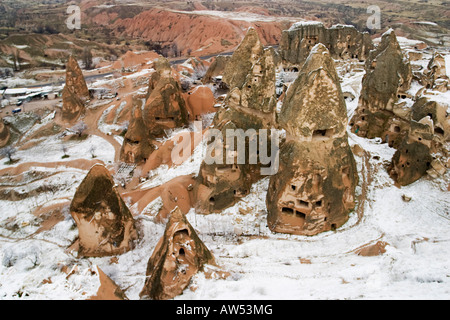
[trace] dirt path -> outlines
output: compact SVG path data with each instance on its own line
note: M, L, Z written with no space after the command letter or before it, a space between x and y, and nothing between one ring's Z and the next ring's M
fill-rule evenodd
M92 135L96 135L104 139L110 143L114 147L115 151L114 162L118 162L120 157L120 151L122 146L120 144L112 135L108 135L104 133L98 129L98 122L103 113L110 105L108 104L103 107L94 110L88 109L85 116L83 120L86 124L88 128L86 132L87 133Z
M37 167L56 168L59 166L71 167L83 170L89 170L93 165L98 164L104 164L104 162L100 160L96 159L89 160L87 159L78 159L74 160L65 161L49 162L30 162L19 164L18 166L5 168L0 170L0 175L18 175L29 170L32 167Z

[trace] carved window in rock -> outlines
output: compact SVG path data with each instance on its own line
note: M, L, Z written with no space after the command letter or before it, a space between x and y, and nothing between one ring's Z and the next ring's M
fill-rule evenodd
M287 216L299 218L303 220L306 218L306 214L300 211L296 210L292 208L287 207L283 207L282 209L282 213Z
M322 140L330 138L334 135L334 128L330 128L328 129L322 129L314 130L312 136L312 140Z
M297 199L297 206L304 209L308 209L309 207L309 202L305 201L301 199Z
M341 171L342 173L343 180L348 180L350 176L350 167L348 166L344 166L346 167L343 167Z
M439 127L435 127L434 129L434 133L440 135L444 135L444 131L443 129Z

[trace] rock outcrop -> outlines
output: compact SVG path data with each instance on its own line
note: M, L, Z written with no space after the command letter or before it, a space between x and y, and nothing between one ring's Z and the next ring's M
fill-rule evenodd
M81 256L101 256L121 254L133 248L134 241L138 239L132 215L116 189L114 181L109 172L103 165L94 165L77 189L72 201L70 208L71 214L77 225L79 233L79 247L78 254Z
M358 32L353 26L347 25L335 25L328 29L320 22L312 21L294 23L289 29L283 31L280 43L280 49L281 57L285 63L301 67L308 56L311 50L316 44L321 43L325 45L334 59L341 59L354 58L362 61L367 58L371 49L373 49L373 44L369 34Z
M10 131L8 127L4 124L3 119L0 118L0 148L4 147L8 142L10 138Z
M357 182L356 166L349 144L346 130L347 120L346 105L331 54L322 43L313 47L297 78L288 90L279 115L279 125L286 130L286 141L280 150L280 166L277 174L271 176L266 201L268 212L268 225L271 230L277 232L304 235L314 235L324 231L336 229L347 221L349 212L355 207L355 189Z
M96 268L99 278L100 286L96 295L90 297L88 300L129 300L121 288L97 266Z
M407 56L403 55L402 51L396 38L395 34L392 29L383 34L381 41L377 48L371 51L367 60L365 68L366 72L363 79L361 93L359 103L354 115L350 123L351 130L359 136L370 138L380 137L383 141L395 148L399 145L409 129L409 113L402 106L407 103L400 100L409 98L407 91L410 87L412 76L411 66Z
M430 149L433 137L433 126L430 118L427 117L418 122L411 120L411 126L407 136L402 141L392 159L392 162L389 171L390 175L397 184L402 185L407 185L417 180L423 176L431 166L432 157L430 154Z
M152 137L148 134L148 129L142 117L142 112L141 108L138 104L133 111L133 115L129 124L128 129L124 137L124 141L121 148L120 153L120 161L127 163L137 163L144 162L148 159L150 155L155 149L155 147L152 142Z
M208 86L201 85L196 87L187 93L186 99L187 107L190 119L195 120L200 120L202 115L216 112L216 109L214 107L216 101L213 93Z
M246 80L247 75L249 74L253 66L260 58L264 49L257 32L254 28L249 28L246 35L225 66L223 74L223 82L231 89L236 87L241 88Z
M447 170L440 160L448 157L447 150L444 146L449 139L450 135L450 120L447 115L447 107L426 97L420 97L413 105L411 109L411 117L408 134L403 139L392 159L391 163L388 169L390 175L397 184L403 186L415 182L427 173L434 178L444 174Z
M220 131L224 141L217 154L211 155L212 160L217 160L212 163L204 161L201 166L194 191L196 201L195 205L197 212L204 214L221 211L234 204L249 193L252 184L261 178L261 164L256 155L256 150L250 155L251 144L257 144L260 139L267 139L264 143L268 144L271 138L270 130L268 130L266 137L260 138L260 129L268 129L275 125L275 109L276 105L275 82L275 68L272 51L264 50L254 64L245 77L244 81L240 87L234 87L227 96L221 109L217 112L213 122L213 128ZM237 147L234 136L227 139L227 130L233 130L236 134L240 131L243 135L247 135L248 141L243 149ZM247 48L247 52L239 52L239 56L250 56L254 50L255 46L242 46ZM244 161L238 161L239 157L246 155ZM227 161L227 157L231 157L233 161ZM260 151L260 146L255 147ZM255 43L260 43L256 39ZM215 142L210 145L214 146Z
M194 229L182 213L179 208L175 208L171 214L163 236L158 243L154 250L152 255L148 261L145 284L140 294L142 299L165 300L171 299L180 294L187 288L193 276L204 268L204 265L209 264L214 265L215 261L213 255L199 238Z
M134 101L134 112L121 149L120 160L129 163L137 163L147 160L154 148L152 141L157 138L164 136L166 130L184 126L188 124L188 111L184 97L179 83L175 76L168 60L162 57L154 61L154 67L156 71L150 76L146 102L144 106L140 106L140 101Z
M85 105L90 96L84 77L76 59L72 56L70 56L66 66L66 82L62 94L63 105L62 110L62 115L63 119L71 123L77 121L80 116L85 112Z
M218 76L223 75L226 66L230 59L230 56L220 55L216 57L215 57L213 62L211 63L206 72L202 80L205 84L213 82L213 79Z
M449 80L446 69L445 56L438 52L434 52L425 71L424 70L425 80L421 83L428 89L436 90L442 92L446 92L449 88Z
M156 69L157 74L151 77L150 81L147 100L143 110L143 119L150 134L156 137L164 135L164 130L180 127L188 124L188 115L184 99L183 100L182 91L179 83L172 75L170 65L167 67L167 63L162 62L160 67Z

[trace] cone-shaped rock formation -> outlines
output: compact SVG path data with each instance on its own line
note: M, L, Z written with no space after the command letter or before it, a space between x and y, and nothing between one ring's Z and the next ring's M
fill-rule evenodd
M223 82L227 84L230 89L236 87L241 88L246 80L246 78L253 66L259 59L263 51L263 46L257 32L254 28L249 28L244 38L240 44L226 64L223 75Z
M70 208L70 212L77 225L79 233L79 255L84 256L100 256L120 254L132 249L133 243L137 238L133 217L120 195L115 188L115 184L108 170L103 165L94 165L77 189L72 201Z
M218 111L213 122L213 128L220 131L223 140L222 147L217 150L218 154L207 153L217 160L212 163L203 162L201 166L194 191L197 212L207 214L220 211L234 204L249 193L252 184L261 178L261 166L256 149L260 151L260 139L267 146L270 140L270 129L265 137L260 135L260 129L269 129L274 126L276 101L275 86L275 68L272 51L264 50L247 75L241 88L235 87L230 91L224 102L223 108ZM234 135L227 139L227 134L229 130L241 137L246 136L246 142L244 148L239 148ZM249 52L253 50L253 47L248 47ZM255 149L251 153L252 143ZM241 156L246 159L238 160ZM238 142L243 140L237 138Z
M197 272L202 271L205 264L215 264L213 255L199 238L194 229L177 206L171 214L163 236L158 243L149 259L146 273L147 279L143 288L140 294L141 298L149 298L155 300L164 300L171 299L183 292L189 284L192 278Z
M279 123L286 131L286 141L280 151L280 166L277 174L271 176L266 201L268 212L268 225L271 231L303 235L312 235L339 227L347 221L349 212L355 207L355 188L357 184L356 166L348 141L346 130L347 119L345 102L331 55L324 45L318 44L312 50L297 78L288 91L279 116Z
M380 137L392 147L397 147L407 133L409 128L409 118L403 111L398 102L399 99L408 97L407 91L410 87L412 76L411 66L408 57L403 54L393 30L390 30L382 35L381 41L375 50L371 51L365 67L366 73L363 78L361 94L358 107L350 123L353 132L360 136L370 138Z
M90 98L89 92L84 77L76 59L71 55L66 66L66 81L65 86L62 92L63 107L62 108L62 115L63 119L70 122L74 122L84 113L85 109L85 102Z

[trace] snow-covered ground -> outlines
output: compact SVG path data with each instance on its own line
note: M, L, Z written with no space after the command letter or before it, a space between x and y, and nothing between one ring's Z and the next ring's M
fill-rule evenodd
M366 158L355 156L359 173L358 206L361 210L352 213L348 222L338 229L310 237L272 233L267 226L265 201L269 178L265 178L253 185L250 194L235 205L219 214L199 215L193 209L186 215L199 236L214 255L219 268L230 273L226 279L206 278L202 272L193 277L191 286L176 300L189 299L296 299L450 299L450 199L448 194L449 173L438 179L423 178L407 187L395 188L386 168L396 150L375 140L361 138L349 132L350 145L358 144L369 154ZM79 258L68 248L78 235L76 225L70 215L68 207L77 187L88 171L60 165L54 169L37 165L29 169L28 183L13 187L17 194L30 193L40 185L56 186L53 190L41 192L20 201L0 200L0 299L85 299L96 294L99 286L97 267L101 269L124 290L129 299L138 299L144 283L147 263L166 226L154 222L153 217L144 213L162 205L159 197L134 218L141 237L135 249L119 256L114 261L111 257L93 258ZM103 138L93 135L84 140L72 140L65 143L70 158L60 159L63 154L61 139L56 136L41 140L34 146L26 150L18 150L15 157L22 159L15 166L28 162L41 163L91 158L90 147L96 146L96 158L106 163L114 163L114 147ZM163 165L151 172L149 179L138 187L145 188L158 186L179 175L198 174L204 148L203 142L196 148L193 156L180 166L169 168ZM349 119L357 106L363 72L342 72L342 89L355 95L355 99L346 101ZM50 207L56 205L63 206L64 218L47 231L38 232L41 220L32 213L36 207ZM378 241L388 242L385 254L370 257L357 255L357 249ZM99 130L107 132L112 128L103 121L112 107L99 120ZM170 138L187 129L179 129L170 133ZM52 121L50 113L42 122ZM1 161L0 170L9 167ZM448 95L437 93L443 101ZM404 195L412 199L408 202L404 201ZM40 129L32 126L31 131Z

